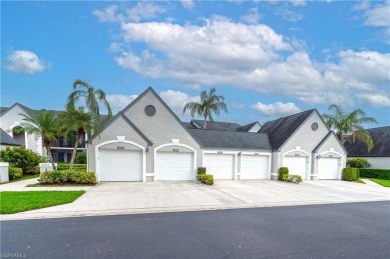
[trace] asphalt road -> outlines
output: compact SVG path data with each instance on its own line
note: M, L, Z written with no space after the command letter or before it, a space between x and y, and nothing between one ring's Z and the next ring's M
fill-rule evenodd
M192 212L132 215L53 219L13 221L1 221L1 257L52 258L217 258L390 258L390 202L360 203L264 208Z

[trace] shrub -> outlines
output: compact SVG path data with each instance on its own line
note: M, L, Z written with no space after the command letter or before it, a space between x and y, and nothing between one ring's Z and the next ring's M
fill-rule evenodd
M39 163L42 162L46 162L45 158L30 150L26 149L23 147L14 147L12 148L8 147L4 150L0 150L0 157L1 161L8 162L14 167L22 168L23 174L33 173L33 175L36 171L36 167L38 166L39 168ZM39 169L38 167L38 171L39 173Z
M346 163L347 167L358 168L366 168L371 166L367 159L356 157L358 158L348 159Z
M281 167L279 170L279 175L278 180L281 181L287 181L288 177L288 175L289 171L287 167Z
M60 171L52 171L42 172L40 176L39 182L43 184L59 184L68 183L87 184L96 183L96 180L95 173L91 172L83 171L76 171L62 170Z
M76 155L76 157L75 161L79 164L87 164L87 153L85 152L77 152Z
M9 175L9 180L15 180L21 178L23 176L23 172L21 168L13 167L9 167L8 171Z
M295 183L298 184L301 182L303 182L302 177L303 176L297 175L288 175L287 180L289 182Z
M214 179L213 175L209 174L199 174L197 177L198 180L204 184L209 185L213 185L214 183Z
M86 171L87 169L87 168L86 164L73 164L72 170L79 171ZM57 167L57 170L69 170L69 163L59 163Z
M356 181L358 178L358 169L356 168L344 168L342 172L342 180L347 181Z
M364 178L375 178L379 179L390 180L390 169L373 169L362 168L358 169L359 173L359 177Z
M96 180L95 173L91 172L83 171L72 171L70 174L69 181L73 183L86 184L96 183Z
M197 172L198 175L201 175L206 174L206 167L198 167Z

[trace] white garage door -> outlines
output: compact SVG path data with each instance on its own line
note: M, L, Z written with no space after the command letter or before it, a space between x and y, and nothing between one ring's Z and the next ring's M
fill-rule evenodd
M155 168L156 180L193 180L193 173L194 169L193 162L193 153L163 152L156 152L156 166Z
M214 179L233 179L234 175L234 155L224 154L205 154L203 164L206 169L207 173L214 175Z
M103 149L99 149L99 171L100 181L142 181L142 151L121 150Z
M297 175L301 175L303 179L306 179L307 157L284 157L283 165L284 167L288 167L289 171L289 174Z
M241 155L241 175L240 179L268 179L268 158L269 157L265 156L245 155Z
M322 156L322 158L318 160L318 179L338 179L339 165L339 159L337 158L323 158Z

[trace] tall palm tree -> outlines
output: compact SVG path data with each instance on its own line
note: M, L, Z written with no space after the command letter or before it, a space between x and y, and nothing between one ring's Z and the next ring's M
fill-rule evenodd
M74 109L77 102L84 100L85 104L85 108L90 112L96 115L95 118L98 122L100 119L100 109L99 105L101 104L107 109L108 113L108 119L112 118L112 111L110 106L106 98L106 95L104 91L100 89L96 89L90 84L80 79L76 79L73 84L73 91L68 97L66 108L69 109Z
M221 95L216 95L216 88L212 88L207 92L206 90L201 92L200 97L200 102L190 102L186 103L183 109L183 115L187 109L191 109L191 115L193 118L196 114L204 117L204 122L203 129L206 129L207 123L208 118L211 122L215 122L211 113L214 113L219 116L221 111L228 112L227 106L224 102L224 97Z
M99 127L96 123L95 117L96 115L92 113L85 113L83 107L78 107L77 109L73 107L69 107L66 111L57 116L59 121L61 133L66 136L70 132L75 132L75 142L73 148L71 160L69 166L69 170L72 170L73 164L76 156L77 150L80 140L85 134L85 132L89 133L93 131L97 132Z
M41 137L48 154L51 163L54 170L56 169L52 155L51 151L51 147L50 145L52 141L57 141L56 137L58 133L59 128L58 119L52 111L41 110L39 111L34 111L30 114L20 114L25 122L21 123L20 126L29 134L33 134L37 135Z
M376 119L372 117L367 117L365 112L361 109L357 109L348 114L344 112L341 106L333 104L327 109L333 112L332 114L323 114L322 116L327 124L330 128L335 130L337 136L341 141L343 134L351 134L348 139L349 142L355 142L356 139L367 145L368 151L371 151L374 146L374 143L372 139L367 130L364 129L363 124L372 123L377 123Z

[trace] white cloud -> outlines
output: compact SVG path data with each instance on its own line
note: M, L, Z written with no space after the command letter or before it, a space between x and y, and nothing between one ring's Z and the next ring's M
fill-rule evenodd
M121 24L121 51L117 52L114 58L115 62L121 67L151 78L175 80L180 84L196 88L202 85L215 86L231 86L253 90L263 93L277 95L281 93L292 96L306 103L328 105L332 103L346 105L352 105L357 99L356 95L368 92L375 92L382 87L390 85L390 54L373 51L365 51L343 50L331 55L330 59L325 62L317 62L310 57L304 42L300 42L292 38L287 38L277 33L267 25L261 24L252 25L233 22L225 17L214 16L204 20L204 24L198 25L187 23L183 25L166 22L148 22L138 23L130 22ZM143 43L144 49L132 48L132 44Z
M190 96L186 93L179 91L172 90L169 90L165 91L161 91L160 94L161 97L174 112L178 115L182 115L185 104L189 102L199 102L200 98L197 96Z
M133 8L127 8L123 10L119 10L118 5L111 5L102 10L97 9L93 10L92 14L98 18L102 22L122 22L131 21L138 22L142 20L146 20L154 18L159 14L162 14L166 12L166 9L161 6L151 2L142 1L137 3Z
M389 27L390 25L390 1L388 1L383 4L380 4L368 9L364 12L365 22L364 22L366 25L384 27Z
M375 107L390 107L390 100L388 92L386 97L386 93L382 93L384 94L359 94L357 97L363 100L365 103Z
M301 109L297 107L294 103L291 102L287 103L277 102L273 104L264 104L260 102L257 103L251 106L251 108L257 111L261 114L265 116L276 117L281 117L297 113L301 111Z
M27 73L32 74L44 71L49 66L47 65L46 65L44 61L39 58L38 55L31 51L25 50L15 50L10 52L6 59L5 66L6 69L11 72L20 73Z
M189 10L192 10L194 7L194 1L192 0L180 0L181 3L183 7Z
M297 6L304 6L306 5L306 1L304 0L291 0L289 1L292 5Z
M260 20L261 16L258 12L258 8L256 7L252 8L251 7L248 11L248 14L241 16L241 20L249 24L258 24L259 20Z
M299 11L291 9L289 6L285 5L277 9L276 10L276 14L280 16L285 20L292 22L297 22L304 19L304 15Z
M123 109L128 105L135 99L137 98L137 95L127 95L117 94L113 94L111 95L107 95L106 98L109 103L113 113L115 113L122 110Z

